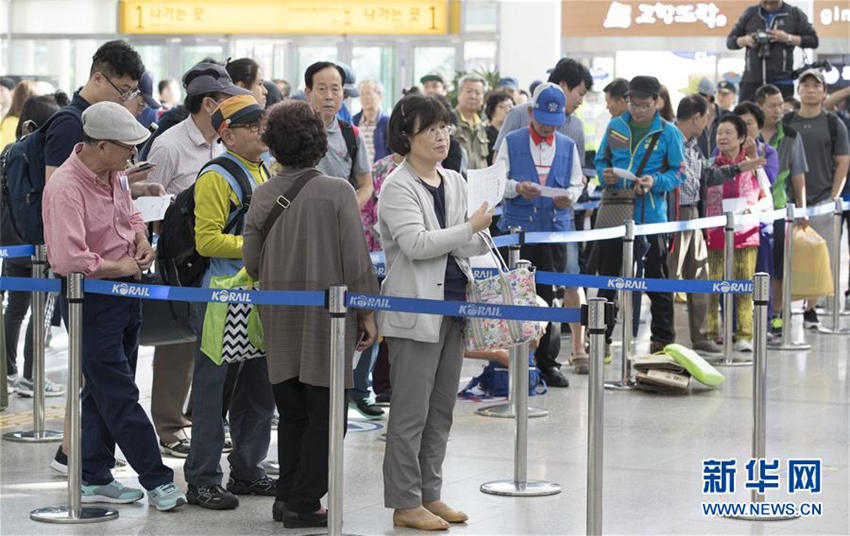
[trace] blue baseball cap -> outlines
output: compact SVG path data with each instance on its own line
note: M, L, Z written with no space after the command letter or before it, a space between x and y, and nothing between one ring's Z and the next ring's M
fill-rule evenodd
M140 78L138 87L148 107L155 109L159 109L161 105L153 96L153 77L149 71L145 71Z
M517 79L513 77L501 77L498 83L498 87L507 87L515 89L519 89L519 84Z
M552 83L546 82L538 85L535 89L532 99L532 104L533 116L536 121L544 125L558 127L564 124L566 120L565 113L565 95L559 86Z

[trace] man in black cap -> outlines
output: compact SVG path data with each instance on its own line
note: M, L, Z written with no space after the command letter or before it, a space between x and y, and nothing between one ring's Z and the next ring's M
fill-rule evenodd
M628 111L612 120L607 127L595 159L598 176L602 178L605 189L635 189L636 195L633 219L637 224L667 222L666 193L676 188L683 181L684 153L684 140L680 131L673 125L662 120L657 109L657 99L661 85L655 77L637 75L629 82ZM673 321L673 295L668 292L649 292L652 316L650 352L656 352L675 340ZM650 235L635 241L635 258L645 277L666 279L668 275L667 256L668 247L666 235ZM600 275L619 276L622 268L622 239L597 241L598 270ZM627 169L638 177L635 181L629 181L615 174L613 168ZM601 289L598 295L613 301L616 294L615 290ZM606 341L610 343L614 325L612 317L606 333Z
M423 93L427 96L446 96L447 94L445 80L439 73L431 72L421 77L420 82L422 85Z
M225 147L215 142L218 136L212 125L211 116L219 104L230 96L252 94L249 90L236 86L223 66L202 61L187 71L182 80L186 96L184 104L190 115L155 139L147 156L148 161L155 165L149 179L163 185L168 193L176 195L194 184L197 174L206 163L222 153ZM192 423L182 412L191 384L195 342L156 346L154 356L151 413L163 454L186 458L190 449L189 438L184 429Z
M722 113L731 111L734 108L737 95L737 87L732 83L726 80L722 80L717 84L716 103Z

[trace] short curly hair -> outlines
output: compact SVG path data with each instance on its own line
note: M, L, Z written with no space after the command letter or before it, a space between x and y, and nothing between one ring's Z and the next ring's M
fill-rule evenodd
M323 122L307 102L290 99L273 106L268 110L266 125L262 139L278 162L285 166L290 166L296 168L307 168L314 167L324 156L328 147L326 130Z

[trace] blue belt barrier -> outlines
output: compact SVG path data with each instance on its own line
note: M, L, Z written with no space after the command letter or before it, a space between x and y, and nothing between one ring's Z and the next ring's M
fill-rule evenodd
M614 276L601 276L582 274L568 274L555 272L535 271L535 281L539 284L556 285L570 287L580 287L617 290L629 290L655 292L712 293L721 294L753 294L753 282L748 280L682 280L638 278L625 278ZM499 273L496 268L472 268L473 275L476 280L491 277ZM377 276L380 280L386 276L386 269L384 264L375 264L375 271Z
M572 287L582 287L615 290L628 290L650 292L673 292L696 293L734 294L753 294L753 282L749 280L683 280L640 278L626 278L614 276L602 276L579 274L568 274L553 272L537 271L534 276L537 284L558 285Z
M325 307L325 291L255 291L205 288L186 288L89 279L84 281L84 291L88 293L142 299L167 300L194 302L240 303L262 305L313 306ZM375 310L381 310L466 317L495 318L548 322L580 322L580 309L571 309L430 300L347 293L346 301L347 307ZM61 288L61 280L2 277L0 281L0 290L59 292Z
M547 322L580 322L580 309L575 309L477 303L394 297L379 295L357 294L348 293L346 297L346 307L385 311L404 312L462 317L493 318Z
M61 292L61 282L57 279L36 279L21 277L0 277L0 290L16 291L23 292Z
M35 249L33 245L18 245L16 246L4 246L0 247L0 258L11 258L30 257L34 255Z
M84 281L84 291L90 293L125 297L192 302L211 302L268 305L313 306L323 307L325 303L325 291L253 291L233 289L225 289L177 287L89 279Z

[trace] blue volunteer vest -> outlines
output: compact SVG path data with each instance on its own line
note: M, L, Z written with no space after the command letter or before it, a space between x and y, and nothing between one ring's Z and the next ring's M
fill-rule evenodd
M506 231L513 226L517 226L528 232L554 232L571 230L573 212L571 208L558 209L550 198L541 196L531 200L518 196L511 199L504 199L503 213L498 223L498 229ZM530 129L520 129L509 134L505 137L510 163L509 178L519 182L528 181L539 185L538 173L530 149ZM545 185L551 187L566 188L570 187L570 177L572 169L575 143L568 137L555 131L555 154Z

